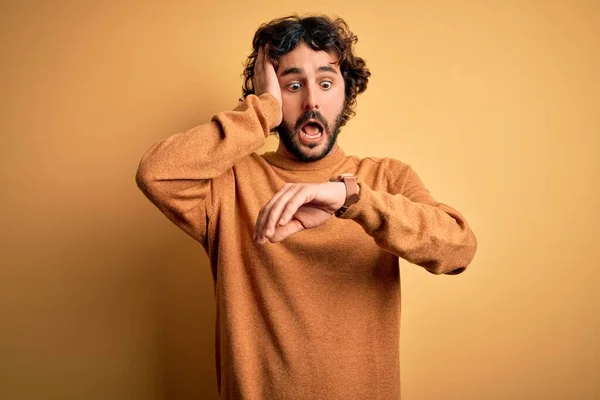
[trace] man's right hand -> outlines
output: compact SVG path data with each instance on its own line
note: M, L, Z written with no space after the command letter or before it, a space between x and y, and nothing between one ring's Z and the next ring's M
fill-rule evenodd
M279 82L273 64L269 61L265 55L265 48L261 47L259 50L254 69L253 83L255 94L259 96L264 93L268 93L277 99L280 107L280 117L277 126L281 123L283 117L282 112L282 97Z

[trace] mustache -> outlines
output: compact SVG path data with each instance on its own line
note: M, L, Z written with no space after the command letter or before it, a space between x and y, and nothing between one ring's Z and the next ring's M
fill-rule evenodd
M317 121L322 124L325 129L329 132L329 126L324 116L318 111L314 110L310 110L305 112L298 117L295 127L295 131L296 130L300 129L303 124L312 119Z

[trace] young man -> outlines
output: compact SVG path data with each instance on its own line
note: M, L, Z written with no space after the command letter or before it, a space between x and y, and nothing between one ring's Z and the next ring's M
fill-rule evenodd
M356 38L341 19L290 16L261 26L253 39L254 50L245 67L244 99L235 110L219 113L210 122L154 144L143 157L137 175L138 186L165 215L203 245L210 259L214 280L217 310L216 354L219 391L223 399L399 399L399 257L437 274L457 274L463 271L475 255L476 241L464 218L455 209L434 200L411 168L398 160L347 156L335 141L340 129L352 114L357 94L365 90L369 75L364 60L353 54ZM275 129L280 137L277 151L259 155L255 152Z

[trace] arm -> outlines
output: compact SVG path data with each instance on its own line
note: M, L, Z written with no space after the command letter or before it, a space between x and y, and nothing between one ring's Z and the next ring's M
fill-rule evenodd
M390 182L392 194L373 190L363 183L360 184L360 199L343 214L341 218L351 219L359 223L368 234L374 238L377 243L388 251L410 262L421 266L435 274L457 274L463 272L474 256L477 245L475 236L460 213L452 208L433 199L415 172L409 167L401 167L394 170L401 170L402 174Z
M364 183L359 183L359 199L340 218L352 219L361 225L367 234L373 237L379 246L403 259L423 267L433 274L457 274L463 272L472 259L476 249L476 238L459 212L448 206L435 201L411 168L401 164L388 169L399 176L392 178L384 191L373 190ZM278 242L302 230L316 227L325 223L344 203L346 196L346 190L343 183L335 182L318 183L305 183L287 184L261 209L255 226L254 239L257 243Z
M274 66L265 56L261 47L255 64L253 82L255 95L249 95L234 111L220 113L209 123L170 137L153 145L142 158L136 176L137 185L151 201L173 222L201 243L206 245L206 224L212 202L211 195L212 179L219 177L232 168L239 160L255 151L262 145L272 129L280 124L283 118L281 94Z
M280 103L271 95L263 93L260 97L249 95L235 110L221 113L215 116L210 123L199 126L155 143L142 158L136 175L136 182L144 194L172 221L201 243L205 241L206 217L210 212L211 179L221 176L241 159L255 151L262 145L272 129L279 123L281 116Z

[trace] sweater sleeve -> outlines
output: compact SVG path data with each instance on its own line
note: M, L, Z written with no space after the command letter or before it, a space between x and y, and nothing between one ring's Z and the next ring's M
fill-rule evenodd
M360 183L360 199L343 214L342 218L352 219L359 223L367 233L374 238L378 245L401 258L423 267L433 274L458 274L464 271L473 258L477 247L476 239L465 219L458 211L447 205L435 201L411 167L405 167L398 178L390 180L390 193L371 189L364 183Z
M276 124L281 112L276 99L267 93L258 97L251 94L232 111L222 112L214 116L210 122L171 136L152 145L141 159L136 176L137 185L146 196L173 222L201 243L205 244L207 221L213 201L212 180L222 175L232 168L240 160L260 148Z

